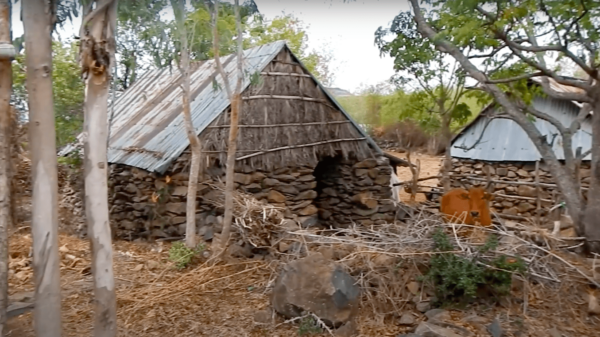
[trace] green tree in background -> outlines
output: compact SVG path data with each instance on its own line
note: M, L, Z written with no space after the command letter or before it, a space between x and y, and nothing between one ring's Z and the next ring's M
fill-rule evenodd
M287 15L279 16L270 21L265 19L260 15L255 15L249 24L248 31L249 36L244 42L244 47L248 48L265 44L281 40L285 40L292 51L315 77L325 86L329 86L333 83L334 74L331 66L332 58L331 53L325 52L308 51L308 41L307 28L301 20L288 13Z
M547 0L515 0L505 1L477 0L443 0L429 1L409 0L413 10L412 20L417 24L419 38L426 39L435 45L436 49L453 57L470 76L502 107L493 118L505 118L513 120L528 136L545 162L566 202L569 213L573 219L578 236L586 236L585 248L592 252L600 252L600 227L597 220L600 216L600 114L595 113L590 116L591 111L600 111L600 64L597 59L600 52L600 2L593 0L569 1ZM529 104L532 93L528 89L529 79L536 79L541 85L544 94L552 98L577 102L582 107L577 117L572 121L565 123ZM563 160L559 160L548 137L532 123L531 116L553 125L562 139ZM548 59L570 59L588 78L584 80L564 76L549 64ZM592 143L590 149L573 148L573 137L580 128L584 119L592 119ZM578 169L578 165L587 154L591 154L591 179L586 201L582 196ZM433 20L420 5L425 4L438 20ZM553 81L563 86L562 90L556 90Z
M79 64L77 64L76 59L78 52L78 47L76 43L63 43L56 41L52 44L53 52L53 89L56 135L57 146L60 147L70 142L74 141L76 136L81 130L83 119L84 83L81 81ZM23 111L26 107L27 97L25 68L25 54L23 53L16 58L12 65L13 69L13 85L14 91L13 98L15 105Z
M400 88L412 89L413 94L408 100L408 104L404 104L399 113L401 118L406 118L410 116L428 129L440 129L444 142L448 145L452 134L451 127L454 121L459 125L463 125L471 115L470 107L461 100L467 92L465 85L465 74L457 62L436 49L434 44L428 40L420 38L416 23L414 21L410 12L403 12L396 16L389 28L379 27L375 34L375 41L382 55L388 55L394 58L394 68L398 74L394 75L394 80ZM392 41L387 40L390 35L394 36Z

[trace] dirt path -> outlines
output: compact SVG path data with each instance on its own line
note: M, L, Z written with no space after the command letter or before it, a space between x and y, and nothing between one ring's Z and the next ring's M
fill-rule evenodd
M434 176L439 174L443 158L439 156L434 156L418 153L411 153L411 161L416 164L417 158L420 162L420 171L419 178ZM412 180L412 173L408 167L398 167L397 174L400 181ZM437 186L438 182L438 179L431 179L433 180L422 181L421 185L433 187ZM401 190L400 197L401 201L406 202L410 202L410 195L403 190ZM402 153L389 151L385 151L399 158L406 159L406 153ZM424 194L420 193L416 195L416 202L424 202L426 199Z

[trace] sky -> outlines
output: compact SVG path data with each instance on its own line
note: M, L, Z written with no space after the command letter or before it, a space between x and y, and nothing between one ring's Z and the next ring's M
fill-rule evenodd
M308 43L309 49L329 51L333 56L332 68L336 74L332 85L355 93L361 86L378 84L390 78L393 74L393 60L389 57L380 57L378 48L374 44L374 33L379 26L387 27L396 15L402 11L408 10L409 6L407 0L358 0L354 1L334 0L255 0L260 12L268 19L284 14L292 14L304 22L307 27ZM20 20L20 1L13 9L13 36L17 37L23 35L23 26ZM58 32L61 38L69 38L77 32L81 22L81 18L75 18L73 23L68 23Z

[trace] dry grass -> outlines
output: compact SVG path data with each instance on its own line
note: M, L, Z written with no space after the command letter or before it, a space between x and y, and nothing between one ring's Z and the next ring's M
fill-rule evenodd
M398 148L394 150L407 151L417 151L427 153L431 155L440 155L444 152L446 144L443 142L440 134L430 134L425 131L416 123L410 120L405 120L399 122L381 127L376 129L373 136L379 141L395 143Z
M268 307L270 290L283 263L317 252L335 259L355 278L363 290L360 314L356 322L361 336L395 336L411 329L396 324L397 316L404 312L415 312L418 322L425 317L414 310L413 297L419 296L425 299L431 295L431 289L423 286L416 294L406 286L422 275L433 252L431 231L442 225L454 240L457 254L470 257L482 241L458 235L461 229L441 222L436 215L423 211L416 213L408 224L390 224L366 228L355 226L334 231L313 229L305 230L276 222L279 211L241 194L236 197L235 240L243 240L265 248L269 254L209 266L200 256L185 270L177 271L168 259L169 243L144 244L118 241L113 245L117 293L119 336L295 336L298 332L297 322L286 322L275 316L271 322L254 322L254 313ZM467 310L452 310L451 315L460 326L479 335L481 326L463 323L460 319L474 313L490 320L497 316L508 336L526 335L545 336L548 328L555 326L567 334L579 336L595 336L600 326L600 318L587 315L588 292L596 281L591 262L566 250L574 243L555 238L543 231L534 231L529 226L513 224L510 228L499 226L486 231L500 236L500 246L489 254L521 255L527 262L530 271L524 282L516 282L510 297L499 306L476 305ZM66 235L60 235L63 302L63 324L66 336L89 336L92 326L92 285L88 242ZM10 293L32 291L31 240L28 229L24 227L10 237L10 267L13 273L10 279ZM9 336L33 336L31 313L11 320ZM278 248L282 242L292 247L283 253Z

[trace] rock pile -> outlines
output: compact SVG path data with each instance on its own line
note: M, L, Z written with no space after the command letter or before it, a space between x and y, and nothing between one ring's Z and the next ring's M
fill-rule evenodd
M323 162L316 168L306 166L281 168L269 172L242 165L237 167L234 179L236 189L252 195L259 200L284 209L284 216L305 228L318 225L344 226L355 222L365 225L393 221L396 209L393 201L390 184L391 167L387 158L381 157L377 159L368 159L358 163L339 159ZM118 237L132 240L141 237L159 238L183 236L185 232L185 218L188 175L183 169L186 157L178 159L164 177L136 168L111 164L110 188L111 220ZM223 169L212 167L205 172L207 179L198 185L196 222L200 235L210 238L221 231L223 210L220 201L225 178Z
M319 173L319 196L316 202L319 209L320 218L327 224L335 227L347 225L354 222L364 225L378 224L393 221L395 207L393 202L390 181L392 171L387 158L381 157L377 159L369 159L356 163L341 161L329 164Z
M516 215L526 217L534 216L538 214L542 217L549 217L545 209L537 210L537 190L534 183L536 179L535 164L531 162L521 163L493 163L453 158L452 163L452 175L469 176L475 176L486 179L485 167L489 167L492 180L505 181L507 183L497 183L493 185L495 197L491 204L492 208L497 212L508 215ZM540 186L539 196L542 200L542 208L552 207L557 201L553 199L553 192L557 192L556 187ZM543 184L555 184L553 177L542 162L539 168L539 182ZM589 163L583 163L580 172L583 188L588 186L590 178L590 172ZM461 187L459 181L469 182L475 185L486 183L473 181L466 178L452 178L452 187ZM531 185L516 185L509 182L522 182L531 183Z

